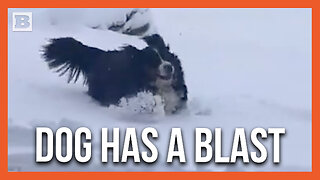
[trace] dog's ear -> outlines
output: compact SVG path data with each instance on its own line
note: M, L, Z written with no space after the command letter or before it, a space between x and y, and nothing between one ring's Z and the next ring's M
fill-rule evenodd
M150 47L160 50L160 51L164 49L165 47L166 49L166 46L162 37L158 34L154 34L149 36L143 37L143 39Z
M139 56L137 58L140 60L137 62L143 62L145 66L146 64L147 66L157 68L161 62L161 58L158 53L158 52L153 49L155 48L150 47L146 47L140 51Z

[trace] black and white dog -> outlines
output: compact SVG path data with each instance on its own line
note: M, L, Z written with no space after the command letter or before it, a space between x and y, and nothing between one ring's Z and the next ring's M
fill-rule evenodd
M186 107L187 97L187 87L184 80L184 75L180 61L177 56L170 52L169 47L165 45L161 35L156 34L142 38L148 46L141 50L131 46L122 47L121 50L105 51L92 47L87 46L76 40L70 37L54 39L51 39L49 44L43 47L43 57L48 64L49 68L55 69L61 75L69 72L68 82L72 81L76 82L81 72L85 78L85 82L88 86L88 94L103 105L108 106L112 104L117 105L122 97L128 98L134 96L138 93L144 91L150 92L155 95L160 95L164 103L164 109L166 114L176 113Z

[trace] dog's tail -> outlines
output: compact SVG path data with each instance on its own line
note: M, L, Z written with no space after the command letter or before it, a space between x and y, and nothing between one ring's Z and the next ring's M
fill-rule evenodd
M59 73L59 76L61 76L68 72L69 72L68 79L68 83L74 79L75 83L78 79L81 72L84 76L85 84L87 75L90 71L91 66L95 63L94 61L98 60L101 55L106 52L99 49L91 47L84 45L80 42L72 38L67 37L65 38L51 39L48 45L43 46L43 53L42 55L46 62L47 62L50 69L55 69L55 72Z

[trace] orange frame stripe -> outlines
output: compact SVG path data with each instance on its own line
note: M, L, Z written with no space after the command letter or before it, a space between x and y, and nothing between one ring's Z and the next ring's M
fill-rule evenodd
M0 89L1 108L0 113L1 120L0 127L0 175L1 179L39 179L43 180L72 179L90 179L94 178L127 179L150 179L154 180L159 179L210 179L214 178L233 179L257 179L261 180L278 179L289 179L293 180L310 179L320 179L320 121L320 110L319 106L320 98L318 93L320 84L319 80L320 74L320 16L320 1L314 0L266 0L262 1L254 0L163 0L159 1L137 0L67 0L30 0L26 1L20 0L15 0L8 2L1 2L0 11L1 26L0 29L0 40L1 44L0 53L0 80L4 87ZM8 8L128 8L131 7L180 8L275 8L312 8L312 153L312 172L8 172L8 76L8 37Z

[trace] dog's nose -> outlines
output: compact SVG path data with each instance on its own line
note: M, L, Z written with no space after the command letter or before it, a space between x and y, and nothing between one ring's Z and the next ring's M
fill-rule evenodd
M167 74L169 74L173 73L173 66L169 64L166 64L166 66L165 64L163 68Z

